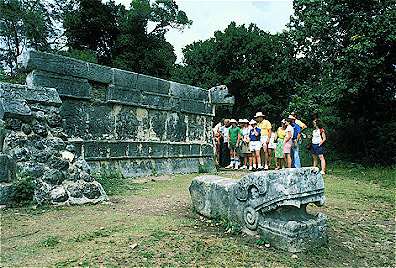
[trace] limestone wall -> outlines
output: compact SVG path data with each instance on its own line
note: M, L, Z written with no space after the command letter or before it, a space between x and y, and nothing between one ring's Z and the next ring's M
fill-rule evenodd
M61 100L59 115L62 119L62 127L67 136L67 140L73 143L76 149L76 154L84 157L94 171L121 172L126 176L136 176L155 173L166 173L196 172L201 164L214 169L211 126L216 104L233 104L233 98L227 96L228 92L225 87L216 87L208 90L164 80L144 75L108 67L47 53L29 51L20 58L21 68L28 73L26 90L40 88L50 93L55 89ZM0 118L5 114L0 106Z

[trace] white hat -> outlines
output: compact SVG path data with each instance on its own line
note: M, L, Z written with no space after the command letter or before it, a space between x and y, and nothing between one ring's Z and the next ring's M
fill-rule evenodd
M290 115L289 114L288 118L294 120L296 119L294 116Z
M246 119L239 119L239 123L248 123L250 122Z
M238 122L234 119L232 119L231 118L230 123L236 123Z
M265 117L263 113L261 112L257 112L255 116L254 115L255 119L257 117Z
M283 119L282 118L281 123L285 124L287 122L285 121L287 120Z
M252 119L249 123L250 125L257 124L257 122L256 121Z

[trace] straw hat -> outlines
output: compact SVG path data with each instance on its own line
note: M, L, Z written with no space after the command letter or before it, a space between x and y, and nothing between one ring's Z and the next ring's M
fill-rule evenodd
M265 115L261 112L257 112L255 116L254 115L255 118L260 117L265 117Z
M230 123L238 123L235 119L232 119L231 118Z
M289 114L288 118L294 120L296 119L294 116L290 115Z
M250 125L257 124L257 122L256 121L252 119L249 123Z

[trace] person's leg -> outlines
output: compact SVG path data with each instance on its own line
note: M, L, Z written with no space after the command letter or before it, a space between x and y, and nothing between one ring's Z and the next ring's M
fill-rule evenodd
M256 150L256 152L257 166L255 167L260 168L262 167L261 162L260 150Z
M231 144L230 148L231 146L230 151L230 163L227 167L226 165L226 168L232 168L234 165L234 160L235 162L234 156L235 152Z
M249 171L250 170L254 169L253 168L253 163L255 160L255 154L256 153L252 152L249 159L250 161Z
M284 157L287 163L288 168L291 168L292 166L292 160L291 155L290 153L286 153L285 152Z
M326 164L326 162L323 154L319 155L318 156L321 162L321 171L325 172Z
M292 165L296 168L301 168L299 153L300 141L299 143L298 141L297 146L298 147L294 148L294 165Z
M239 152L238 154L239 147L235 149L235 166L234 164L235 169L238 169L239 167Z
M270 167L272 163L273 149L269 148L268 149L268 167Z
M314 164L313 162L313 167L317 167L318 165L318 160L317 155L313 154L312 153Z
M294 142L293 140L291 144L290 155L292 162L291 166L294 167Z

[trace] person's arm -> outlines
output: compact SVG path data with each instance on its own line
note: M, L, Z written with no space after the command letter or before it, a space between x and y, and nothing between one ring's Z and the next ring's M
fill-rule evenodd
M299 133L298 132L297 137L294 144L294 148L297 148L299 139L300 139L301 133Z
M291 131L287 131L287 136L285 142L285 143L289 141L291 138Z
M322 133L321 131L322 138L322 140L319 144L319 148L326 140L326 136L324 131Z
M239 131L238 134L238 139L237 140L236 147L238 147L240 142L240 138L241 136Z
M268 138L266 142L268 144L269 144L272 132L272 128L268 129Z

